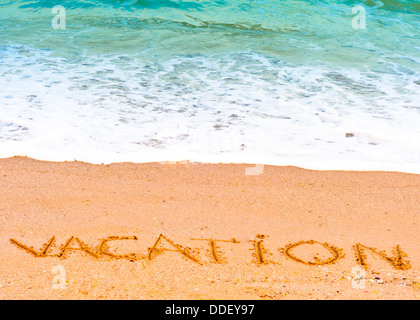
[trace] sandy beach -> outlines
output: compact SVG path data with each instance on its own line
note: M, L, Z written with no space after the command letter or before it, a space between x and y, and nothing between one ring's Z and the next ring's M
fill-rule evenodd
M157 163L96 165L79 162L45 162L22 157L0 159L0 299L330 299L420 299L420 206L420 175L389 172L314 171L291 167L264 166L262 175L245 175L247 164L163 164Z
M177 314L173 301L206 305L197 313L184 312L183 316L231 315L220 311L207 313L212 302L198 300L222 300L219 307L229 300L420 300L420 61L419 54L420 6L411 0L359 1L136 0L75 0L51 1L1 0L0 5L0 115L0 300L146 300L135 303L136 313L146 313L140 305L151 306L155 319L165 311L159 304L174 307L164 314ZM267 310L278 303L260 302L253 316L264 318L256 312L284 314L282 307ZM239 302L231 306L248 306Z

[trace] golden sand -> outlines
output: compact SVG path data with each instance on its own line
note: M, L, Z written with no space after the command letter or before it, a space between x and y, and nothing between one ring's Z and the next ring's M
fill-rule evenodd
M251 165L218 164L165 164L153 163L143 164L123 163L107 165L95 165L78 162L44 162L22 157L0 159L0 299L404 299L420 299L420 175L389 172L314 171L291 167L264 166L261 175L246 175Z

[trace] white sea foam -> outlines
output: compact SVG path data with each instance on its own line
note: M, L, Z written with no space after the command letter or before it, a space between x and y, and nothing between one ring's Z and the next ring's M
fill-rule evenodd
M48 51L18 46L3 48L0 65L0 157L23 155L45 160L61 161L74 159L93 163L170 161L183 160L217 163L256 163L280 165L293 165L314 169L359 170L385 170L420 173L420 103L418 75L396 71L392 73L362 72L350 69L334 69L290 66L280 61L249 53L236 53L207 56L180 55L163 61L143 61L130 56L94 56L71 60L55 57Z

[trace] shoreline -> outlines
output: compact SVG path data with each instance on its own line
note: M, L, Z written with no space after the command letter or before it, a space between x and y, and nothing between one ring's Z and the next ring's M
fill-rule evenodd
M311 299L420 299L420 245L418 200L420 196L420 176L416 174L379 171L312 170L289 166L264 165L262 174L246 176L246 169L254 166L249 164L200 164L118 163L98 165L77 161L51 162L22 157L0 159L0 244L0 299ZM60 270L65 270L65 286L60 288ZM362 283L356 275L361 272L366 274Z
M208 162L202 161L180 160L146 161L144 162L128 161L95 162L91 162L87 161L74 159L75 160L47 160L26 156L16 155L18 156L0 157L0 162L12 159L26 159L44 163L58 164L61 163L78 163L96 166L106 166L122 164L133 165L149 165L153 164L166 165L222 165L245 166L250 169L256 166L286 168L294 168L308 171L331 172L346 172L369 173L392 173L414 175L420 175L420 168L419 172L409 171L403 171L388 169L320 169L294 164L280 164L262 163L240 162Z

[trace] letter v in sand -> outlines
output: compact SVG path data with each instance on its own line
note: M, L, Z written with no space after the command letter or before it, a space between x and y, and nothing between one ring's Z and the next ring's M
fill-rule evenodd
M43 244L43 247L38 251L35 250L32 246L28 247L27 245L23 244L18 241L14 239L10 239L10 242L20 248L32 254L36 257L46 257L49 250L53 244L55 240L55 239L54 235L50 240Z

